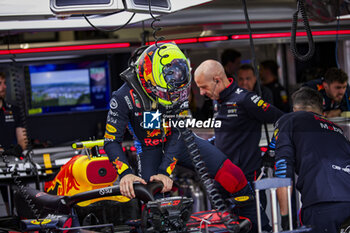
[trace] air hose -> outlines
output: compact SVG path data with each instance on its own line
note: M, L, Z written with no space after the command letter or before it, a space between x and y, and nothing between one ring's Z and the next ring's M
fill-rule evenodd
M208 196L212 206L218 211L218 214L222 220L228 231L234 233L239 232L240 228L238 224L229 224L236 220L237 222L237 218L232 218L229 214L227 217L223 217L225 213L229 213L226 206L224 201L220 194L216 188L209 174L206 166L204 162L201 157L197 144L195 142L195 137L191 130L184 128L179 129L192 160L193 164L198 175L203 185ZM158 49L158 55L160 58L160 62L162 66L162 73L165 78L168 75L172 75L171 71L164 72L166 68L172 64L164 64L162 61L170 55L166 54L160 54L161 50L166 48L166 46L159 45L158 42L164 40L164 37L157 37L157 32L161 31L161 27L154 26L156 22L161 21L152 14L151 5L151 0L148 0L149 6L149 11L151 16L153 20L151 24L153 31L153 36L155 41L155 45ZM176 105L176 109L168 109L168 111L177 110L177 113L179 113L180 106ZM167 89L168 93L172 90L168 87L172 83L167 83ZM165 137L164 129L162 127L162 137ZM164 142L162 145L164 150Z
M301 61L306 61L310 59L314 54L315 49L315 45L313 39L312 33L310 28L307 16L304 4L304 0L298 0L297 3L297 10L293 15L293 19L291 31L291 39L290 48L292 52L295 57L296 58ZM303 18L304 29L306 30L308 41L308 51L306 54L302 55L299 53L296 47L296 34L298 18L299 11L301 12L302 20Z
M19 68L19 67L16 66L15 59L13 63L11 66L10 71L11 77L15 78L14 79L14 90L16 98L16 102L17 106L19 109L19 119L22 126L25 130L24 133L25 143L27 147L27 152L24 157L24 159L28 161L32 166L33 170L33 173L36 177L36 189L40 189L40 185L39 184L40 182L37 168L32 158L33 152L32 144L30 139L29 130L27 122L27 118L26 109L23 93L24 88L22 88L21 83L18 72Z

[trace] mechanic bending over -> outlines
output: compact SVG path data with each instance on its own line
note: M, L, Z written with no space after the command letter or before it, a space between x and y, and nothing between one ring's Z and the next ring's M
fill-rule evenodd
M342 111L350 111L350 90L347 83L348 76L343 70L334 67L328 69L325 74L324 78L312 80L303 85L314 89L321 93L323 97L323 114L328 118L340 116Z
M110 110L108 114L105 136L105 150L110 160L115 166L120 177L120 188L122 195L132 198L136 197L132 186L134 182L140 182L144 184L149 181L161 181L164 185L162 192L170 191L174 181L169 177L177 163L187 167L193 168L191 159L181 135L177 128L160 127L160 129L145 129L144 113L145 109L143 105L142 94L152 103L152 118L156 119L166 112L179 109L182 104L188 100L191 81L190 67L187 58L175 44L171 43L164 44L154 45L147 48L129 69L137 82L125 84L119 89L113 93L110 102ZM196 136L195 141L211 176L230 194L238 192L247 195L246 191L250 193L251 191L243 172L236 166L221 152L208 142ZM142 151L139 155L140 171L141 177L134 175L120 144L122 140L127 124L140 144ZM141 86L141 92L137 95L137 89Z
M301 214L301 218L303 225L311 225L314 229L310 232L317 233L325 232L330 233L338 233L340 225L350 216L350 143L343 133L342 129L322 115L322 106L323 99L321 94L315 90L307 87L303 87L292 95L293 111L281 117L276 124L275 132L276 142L276 171L275 173L277 177L283 177L294 178L294 171L298 176L296 187L301 193L302 209ZM287 188L280 188L277 191L282 216L282 226L284 230L288 230L287 192Z
M235 164L242 169L249 182L253 182L259 175L261 171L262 161L259 145L261 134L262 123L274 123L283 113L272 105L264 101L257 94L238 87L236 83L231 78L227 78L223 67L218 61L212 60L206 60L197 67L194 75L195 81L200 90L201 95L205 95L213 100L217 100L219 107L215 120L221 120L222 124L222 128L215 128L215 145ZM254 221L256 218L256 206L251 204L250 208L241 208L239 215L247 217ZM267 231L269 227L267 217L264 212L263 224L268 228L263 229ZM266 207L266 197L264 192L262 192L262 205ZM257 231L255 224L255 229Z

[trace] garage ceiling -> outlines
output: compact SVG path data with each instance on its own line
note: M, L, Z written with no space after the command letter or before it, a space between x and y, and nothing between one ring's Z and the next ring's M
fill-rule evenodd
M18 18L21 24L31 24L28 16L18 17L3 17L0 9L0 35L2 33L4 37L9 34L16 35L22 35L17 43L11 43L11 48L22 48L23 43L29 43L24 46L34 47L78 44L128 42L140 44L143 31L148 33L148 40L153 40L150 16L147 14L136 14L136 20L124 29L111 33L104 33L97 38L93 33L91 26L86 23L82 26L76 27L66 23L64 27L60 27L60 20L47 18L46 21L53 21L49 25L38 24L34 27L23 30L19 28L15 30L10 30L8 25ZM162 30L157 33L157 36L163 36L169 40L195 37L195 38L215 36L230 36L234 35L247 34L247 27L244 16L241 0L214 0L208 3L181 10L170 14L161 16L159 21L154 24L158 27L162 27ZM296 9L296 0L246 0L253 33L265 33L290 32L292 20L292 16ZM131 14L130 12L124 12L126 15L107 20L108 23L100 23L100 16L89 16L91 22L100 27L110 29L122 24L128 20ZM243 43L247 44L249 40L227 40L229 41L193 45L195 44L187 45L193 48L203 46L226 47ZM312 30L336 30L336 22L325 24L319 23L311 20L311 24ZM260 39L255 43L282 43L290 40L286 37L284 38L274 38ZM347 18L340 21L340 30L346 30L350 29L350 22ZM52 32L69 34L69 31L71 36L57 36L54 39ZM41 43L32 43L25 38L34 38L32 42L37 38L40 38ZM81 38L77 41L76 33L78 30L85 38ZM329 36L320 36L315 40L329 40ZM348 38L350 34L338 36L341 39ZM6 50L8 44L4 43L1 47ZM45 34L47 34L49 43L45 43ZM39 10L37 17L43 17ZM72 24L77 17L71 17ZM300 30L303 31L301 22L299 24ZM48 2L48 0L35 0L40 1ZM12 0L19 2L24 0ZM179 3L181 0L173 0ZM35 15L31 15L32 21ZM306 38L300 38L302 41ZM31 11L35 12L35 8Z

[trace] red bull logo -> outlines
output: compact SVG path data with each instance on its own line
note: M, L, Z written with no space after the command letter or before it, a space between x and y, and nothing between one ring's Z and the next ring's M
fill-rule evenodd
M176 164L178 160L174 157L173 158L173 162L168 166L167 170L166 170L169 175L171 175L173 171L175 168Z
M125 170L129 168L128 165L120 161L119 162L119 157L117 157L112 163L114 164L117 169L118 174L120 174L124 172Z
M74 157L63 166L53 181L47 182L45 184L45 191L52 194L70 196L83 192L99 188L107 187L113 185L113 184L117 178L116 172L114 169L113 165L109 163L108 157L91 157L91 158L86 155L78 155ZM114 196L112 197L103 197L85 201L77 203L80 206L87 206L93 203L103 200L112 200L120 202L125 202L130 200L126 197L120 196ZM103 177L95 175L101 166L108 169L108 164L112 170L113 169L112 173L107 172L107 175ZM124 168L123 165L118 167Z
M76 160L80 158L82 156L80 155L74 157L64 165L62 166L61 170L57 175L54 180L45 183L45 191L49 193L52 193L58 195L69 195L69 193L72 189L76 190L80 190L80 185L77 181L73 175L73 166Z
M161 134L161 130L159 129L156 129L152 130L147 130L147 137L153 137L157 136Z

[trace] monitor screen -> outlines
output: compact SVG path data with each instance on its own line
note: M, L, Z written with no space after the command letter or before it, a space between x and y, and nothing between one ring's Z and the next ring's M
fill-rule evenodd
M30 106L29 113L30 115L46 113L55 113L80 111L99 110L108 109L108 104L110 96L109 91L109 70L107 61L85 61L83 62L61 63L54 63L42 65L32 65L28 66L28 71L30 79Z

